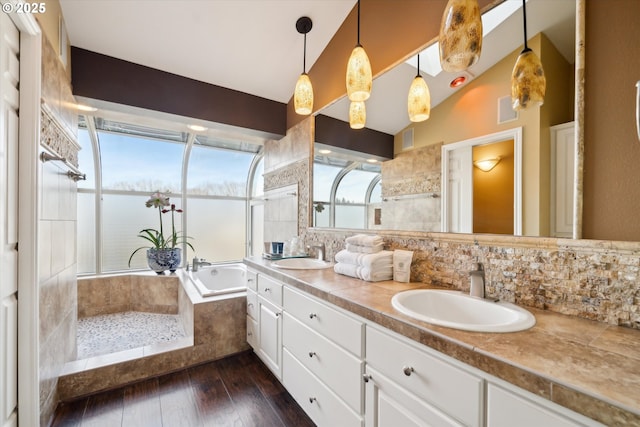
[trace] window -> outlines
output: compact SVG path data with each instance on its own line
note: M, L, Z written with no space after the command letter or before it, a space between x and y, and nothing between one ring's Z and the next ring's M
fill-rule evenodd
M159 210L144 206L150 194L156 191L167 193L178 209L184 209L184 214L176 214L175 221L176 230L188 236L195 249L195 254L189 248L183 255L183 265L195 255L212 262L239 260L247 254L247 181L252 168L262 163L253 161L261 147L256 144L233 141L221 141L209 136L195 136L176 130L184 125L164 122L156 127L144 126L134 123L140 118L132 118L130 122L118 122L100 118L80 118L79 135L81 149L79 157L81 169L87 173L87 180L78 182L78 273L85 274L119 271L129 269L129 257L136 248L147 246L147 242L138 236L143 228L160 228ZM141 249L131 260L131 268L145 269L147 265L145 251ZM170 212L162 215L165 236L171 224ZM93 126L87 126L87 120L93 120ZM94 126L97 132L90 135Z

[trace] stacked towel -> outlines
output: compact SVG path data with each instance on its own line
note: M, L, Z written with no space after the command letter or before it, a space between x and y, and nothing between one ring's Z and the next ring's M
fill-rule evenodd
M373 236L361 234L356 235L352 236L345 239L346 243L346 249L352 252L365 253L374 253L379 252L383 250L383 241L382 237L375 235Z
M336 264L334 266L334 271L340 274L346 275L368 281L376 281L391 280L393 276L393 251L387 251L383 250L383 239L379 236L356 235L346 239L346 249L339 252L335 255Z

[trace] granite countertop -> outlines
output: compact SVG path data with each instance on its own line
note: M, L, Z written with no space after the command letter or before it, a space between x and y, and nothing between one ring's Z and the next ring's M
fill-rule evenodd
M403 290L431 287L421 283L400 283L392 281L367 282L338 274L331 269L309 270L287 270L271 267L271 262L257 257L245 258L245 263L253 269L267 273L283 282L351 312L542 397L610 426L640 425L640 330L616 326L526 307L536 318L536 325L529 330L509 333L488 333L468 332L429 324L404 315L392 307L391 298L396 293Z

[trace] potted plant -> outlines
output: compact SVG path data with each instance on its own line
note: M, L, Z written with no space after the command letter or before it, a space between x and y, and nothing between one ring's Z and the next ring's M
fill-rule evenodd
M194 250L194 248L191 243L186 240L191 237L183 236L181 232L177 232L175 228L175 214L184 212L182 209L176 209L175 204L171 204L168 196L159 192L154 192L145 203L146 207L152 207L158 209L160 230L149 228L141 230L138 236L150 243L152 245L142 246L134 250L129 259L129 266L134 255L141 249L147 249L147 261L150 268L158 274L163 274L166 269L173 273L181 263L181 248L177 247L180 244L185 244ZM171 232L169 236L164 236L162 215L171 211Z

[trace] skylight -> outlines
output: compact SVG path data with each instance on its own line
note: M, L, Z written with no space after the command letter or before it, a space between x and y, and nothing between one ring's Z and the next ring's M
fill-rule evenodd
M483 37L485 37L507 19L521 7L520 1L505 1L482 15ZM437 42L428 47L420 53L421 57L421 70L434 77L438 75L442 70L439 57L439 43ZM415 56L405 62L415 68L418 63Z

